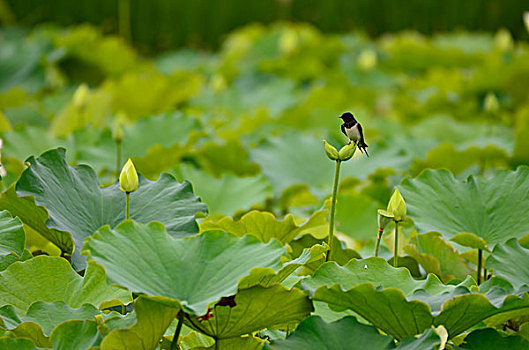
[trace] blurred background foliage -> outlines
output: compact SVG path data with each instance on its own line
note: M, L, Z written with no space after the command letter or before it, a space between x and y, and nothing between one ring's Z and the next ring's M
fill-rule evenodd
M122 129L121 164L130 156L143 176L153 180L164 171L191 182L196 193L208 204L210 218L226 215L238 218L251 209L267 210L279 216L292 212L300 223L325 205L332 186L333 166L322 151L322 137L338 147L347 141L340 131L338 115L351 110L363 124L371 158L358 155L342 167L337 224L338 236L363 254L371 254L377 226L375 209L385 207L392 189L407 176L415 176L427 168L447 168L462 180L470 174L491 174L497 169L512 169L529 162L529 40L522 18L524 4L519 1L409 2L405 7L389 1L376 2L236 2L175 1L141 2L80 2L72 3L1 0L3 22L12 24L0 28L0 127L5 188L14 183L25 168L25 159L56 147L66 147L70 164L88 164L95 170L102 185L112 184L117 175L115 130ZM119 27L119 3L125 10L130 6L130 38L126 27ZM414 236L411 226L403 231L407 238ZM403 247L413 242L402 237Z
M57 0L0 0L0 19L5 24L16 24L27 27L43 23L51 23L62 26L86 23L97 25L106 33L120 33L131 40L143 52L155 52L184 46L217 49L232 30L241 26L252 23L268 24L277 21L289 21L309 23L325 33L360 31L372 36L389 32L413 29L425 34L455 30L487 31L494 32L501 27L505 27L517 38L528 38L519 15L527 8L527 0L428 0L409 0L405 2L389 0L333 0L329 1L309 0L273 0L267 1L221 0L158 0L154 1L140 0L81 0L77 1Z

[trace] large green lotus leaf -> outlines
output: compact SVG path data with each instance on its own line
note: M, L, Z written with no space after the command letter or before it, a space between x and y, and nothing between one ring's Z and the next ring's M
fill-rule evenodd
M429 306L422 302L414 300L408 301L402 291L392 288L378 290L370 283L361 283L346 291L337 284L328 287L324 285L316 290L313 296L313 300L326 302L333 311L338 311L351 310L365 319L378 328L398 339L402 339L422 333L426 328L430 327L433 321Z
M483 329L476 330L466 336L464 342L461 346L470 350L493 349L525 350L529 348L529 341L518 335L504 335L491 328Z
M400 186L402 194L407 203L408 215L412 217L421 233L432 231L437 231L442 233L444 237L451 238L459 233L473 233L486 241L489 246L513 238L521 237L529 232L529 221L519 219L525 216L526 208L529 204L529 168L520 167L515 171L497 171L490 177L475 177L471 176L465 181L458 181L448 170L426 170L417 178L404 180Z
M4 91L16 86L35 92L46 86L46 78L44 66L45 56L51 49L48 40L24 38L22 34L16 30L8 30L2 29L2 54L0 57L0 91Z
M70 233L68 232L50 228L45 224L48 219L48 212L42 207L36 205L34 199L30 197L18 197L14 185L9 188L0 195L0 208L8 211L13 215L18 217L24 224L44 237L48 238L51 241L65 253L70 254L73 250L73 241Z
M218 339L215 344L209 347L205 348L198 347L192 350L238 350L242 349L247 350L258 350L263 349L264 342L265 341L261 339L254 336L247 336L243 337L237 337L222 339Z
M271 188L269 182L263 175L259 175L251 177L240 177L230 174L223 174L219 179L210 174L191 167L182 167L181 172L184 179L191 182L195 191L203 201L207 203L210 214L233 215L239 211L244 210L248 210L257 205L264 206L266 199L272 196Z
M0 348L6 350L32 350L36 349L35 345L29 340L28 339L18 338L4 337L0 337Z
M49 149L60 147L68 147L73 146L68 140L58 139L50 135L46 128L42 128L29 126L25 126L10 132L3 133L4 146L2 150L2 156L14 157L22 161L33 155L38 155Z
M32 304L29 308L25 316L18 318L15 311L11 305L7 305L0 309L0 316L6 323L6 329L10 330L21 327L26 323L31 322L37 324L42 328L41 331L45 336L49 336L52 329L60 323L70 320L78 320L93 319L94 316L100 313L98 309L94 306L89 304L83 304L80 308L76 309L71 308L63 301L48 303L39 301ZM10 316L8 319L6 316ZM15 329L14 333L17 333Z
M258 267L251 270L250 274L239 280L238 287L240 289L244 289L259 285L263 287L269 287L278 283L282 283L287 286L297 283L301 277L296 276L292 276L292 274L302 267L308 268L310 270L313 264L321 264L325 258L328 249L326 246L319 244L315 244L310 249L306 248L296 259L287 261L282 265L281 269L276 272L273 268ZM294 283L284 281L289 277L293 277Z
M507 151L495 145L488 145L483 148L472 146L462 151L458 151L455 145L450 143L444 143L429 151L424 161L417 160L412 164L410 172L414 176L418 175L422 170L430 168L435 169L447 169L456 174L463 173L473 166L483 171L490 168L503 168L507 167L509 157Z
M237 138L220 144L210 141L201 145L199 149L192 154L202 170L203 169L219 178L224 173L232 173L240 177L247 176L253 176L259 173L260 169L258 164L249 161L249 154Z
M50 338L54 350L84 350L98 344L101 338L98 329L98 325L95 321L87 320L72 320L59 324L52 332Z
M415 292L422 289L430 294L438 294L452 291L457 287L453 285L443 285L435 275L431 274L424 280L417 280L413 279L408 269L404 268L395 268L389 265L384 259L375 257L365 259L353 259L343 267L329 262L322 265L314 274L311 278L304 280L304 284L311 289L314 290L324 285L331 285L337 283L343 288L347 290L363 282L368 282L377 287L400 289L406 296L411 296ZM473 284L471 279L467 279L458 286L469 287Z
M10 265L6 270L0 272L0 306L11 305L16 309L19 314L26 314L26 312L33 303L39 301L48 302L63 301L72 308L77 308L85 304L90 304L98 307L104 300L118 299L126 303L131 301L131 294L119 288L108 286L104 269L94 263L88 264L84 277L79 276L65 259L57 257L38 256L32 259Z
M404 252L413 257L424 269L428 273L433 273L440 277L445 282L455 279L462 279L473 272L472 270L455 250L452 246L447 243L441 238L441 234L437 232L431 232L417 236L411 238L410 245L404 247Z
M70 232L77 248L81 248L85 238L105 224L114 226L125 219L125 195L120 190L118 184L105 188L100 188L95 174L90 167L83 165L72 167L66 162L64 149L59 148L45 153L38 158L32 157L28 159L31 165L22 175L16 186L18 196L35 196L35 204L43 206L48 210L49 218L46 224L49 228ZM195 212L206 211L206 207L193 193L189 183L179 183L170 175L163 173L155 183L141 178L139 189L131 194L130 199L131 204L130 217L141 222L147 222L155 220L163 222L171 234L177 236L191 235L198 232L198 227L194 219ZM75 249L73 256L73 263L76 269L83 269L86 265L83 257L79 255L79 249ZM37 231L57 245L54 240L55 236L46 236L48 231ZM22 222L26 221L25 216L20 216Z
M300 225L297 225L293 215L287 214L283 220L278 220L272 213L260 211L252 211L242 216L239 220L235 221L230 217L224 217L216 221L205 221L200 224L200 231L215 230L220 230L234 234L240 237L250 234L255 236L264 243L268 243L271 239L275 239L284 244L290 242L297 236L303 233L309 233L312 228L320 226L325 221L326 211L321 210L314 213L310 218Z
M191 314L187 319L187 325L216 339L221 339L237 337L267 328L296 324L306 318L314 310L310 299L307 294L296 288L290 290L283 286L277 284L267 288L257 286L247 289L239 290L235 296L222 299L212 310L209 317L200 318Z
M0 211L0 271L6 268L9 260L8 255L13 255L18 258L19 258L23 255L25 246L25 233L23 229L22 224L18 218L12 218L8 211Z
M298 132L288 132L274 138L270 138L250 151L251 158L260 165L264 175L270 179L275 192L278 196L288 187L299 184L306 184L317 194L322 196L331 190L335 164L326 157L321 144L321 139L317 137L304 136ZM361 179L365 179L378 169L392 167L396 169L406 169L412 158L405 148L374 144L369 149L371 155L369 159L359 153L355 157L342 165L341 177L350 176Z
M441 344L441 339L435 332L432 328L431 328L426 331L418 338L414 337L405 338L399 342L399 346L395 349L406 350L425 350L436 349L435 345Z
M265 245L252 236L238 238L230 234L218 231L210 231L198 236L175 239L168 234L162 224L155 222L146 225L127 220L112 230L107 226L103 227L85 241L84 252L90 260L94 260L104 266L110 280L123 286L134 292L145 293L149 295L166 297L179 300L188 311L200 314L206 313L207 305L223 297L235 294L238 281L256 267L265 267L279 269L281 257L286 251L276 240Z
M114 329L104 338L101 346L101 350L110 349L116 350L121 349L152 349L156 348L166 329L177 315L178 309L174 304L165 304L155 299L144 296L141 296L134 301L134 309L136 316L136 323L127 329Z
M487 259L486 264L487 268L493 268L495 276L503 277L513 284L516 289L524 285L529 285L529 250L524 248L515 239L511 239L504 243L497 244Z
M378 231L377 218L377 210L381 205L366 195L354 194L339 194L337 199L336 216L336 229L350 237L359 240L364 240L375 239Z
M146 156L151 147L157 145L165 147L170 147L177 144L184 145L188 141L190 132L199 128L199 124L197 120L179 112L176 112L146 117L141 119L129 126L123 127L123 140L121 146L121 158L122 162L129 158L140 158ZM77 158L78 162L87 163L99 171L103 169L108 169L114 172L116 165L116 144L112 137L111 133L107 130L99 135L96 139L89 143L85 142L79 142ZM83 135L76 135L82 140Z
M529 293L518 292L523 296L508 293L510 292L497 287L488 291L485 295L472 293L457 296L443 303L440 314L435 317L434 323L436 326L442 325L447 329L450 338L454 337L480 322L490 317L514 311L524 310L529 311Z
M329 161L324 152L321 145L321 140L317 137L311 137L302 135L298 132L290 132L277 137L267 138L265 142L250 150L251 158L260 165L264 175L269 178L277 195L281 194L283 190L293 185L302 184L308 184L311 189L331 188L334 169L334 163Z
M272 341L268 348L280 350L296 350L300 349L313 350L326 349L330 350L373 349L390 349L394 347L393 339L389 336L380 334L376 328L368 325L360 324L353 316L348 316L331 323L326 323L323 319L318 316L311 316L300 323L296 330L284 340Z

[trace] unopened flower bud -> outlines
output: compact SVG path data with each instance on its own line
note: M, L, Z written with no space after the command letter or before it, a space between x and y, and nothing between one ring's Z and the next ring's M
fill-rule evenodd
M498 100L496 96L493 92L488 92L485 98L484 103L484 110L489 113L493 113L498 111L500 106Z
M112 133L112 137L116 143L120 143L123 141L124 133L122 126L122 124L118 121L115 126Z
M337 149L333 146L329 144L326 140L323 140L324 148L325 152L330 160L337 160L339 159L339 155Z
M393 219L396 221L402 221L406 216L406 205L404 200L398 189L395 189L395 191L391 197L386 211L391 214L393 215Z
M528 12L524 12L524 13L523 17L525 26L527 31L529 32L529 10Z
M376 52L370 49L361 52L357 59L357 63L360 68L365 71L369 71L376 67L377 63L377 56Z
M342 161L346 161L350 159L354 154L356 150L356 146L353 142L342 147L339 152L339 159Z
M130 193L136 191L138 187L139 182L137 173L133 163L130 158L123 167L119 179L121 192Z
M384 210L380 210L379 208L378 213L378 223L379 229L385 229L385 228L393 219L393 215L389 213Z
M78 109L82 109L86 106L90 90L88 86L85 84L81 84L76 90L73 96L73 102L74 106Z

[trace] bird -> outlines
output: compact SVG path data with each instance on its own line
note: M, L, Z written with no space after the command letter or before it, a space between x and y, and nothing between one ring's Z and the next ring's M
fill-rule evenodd
M349 144L353 141L363 154L364 152L368 158L369 156L367 149L368 145L365 142L362 128L359 122L355 118L352 113L348 112L344 112L339 118L345 122L341 126L341 130L350 140Z

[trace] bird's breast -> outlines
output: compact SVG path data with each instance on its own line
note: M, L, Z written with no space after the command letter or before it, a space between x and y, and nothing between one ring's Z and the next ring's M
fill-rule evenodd
M356 141L360 140L361 136L356 124L350 128L345 128L346 133L350 140Z

